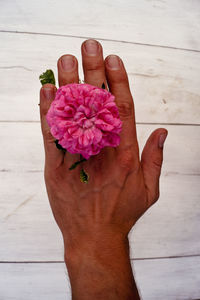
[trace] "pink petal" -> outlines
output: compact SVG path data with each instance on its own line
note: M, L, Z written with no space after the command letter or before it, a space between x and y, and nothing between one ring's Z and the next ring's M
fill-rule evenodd
M122 122L120 121L118 109L115 103L114 97L110 92L88 84L78 84L75 83L60 87L57 91L55 98L52 102L46 118L52 134L57 140L58 138L60 144L71 153L79 153L87 159L92 155L95 155L99 153L103 147L108 146L116 147L120 141L119 133L120 133L122 126Z
M112 131L114 127L113 126L113 125L107 123L100 119L96 120L95 123L96 127L97 127L102 130L105 131Z

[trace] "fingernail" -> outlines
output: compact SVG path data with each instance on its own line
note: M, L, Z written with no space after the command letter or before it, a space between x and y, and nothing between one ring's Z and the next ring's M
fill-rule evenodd
M44 97L48 100L52 100L54 97L54 90L52 88L46 87L47 88L43 87L43 89L42 89Z
M118 56L114 55L110 55L107 59L107 64L110 69L114 70L118 70L120 67L120 60Z
M88 55L97 55L97 54L99 51L99 45L97 41L93 40L87 40L84 44L84 46L85 50Z
M166 140L167 134L168 133L163 133L159 136L159 140L158 144L159 148L163 148L165 140Z
M61 61L62 67L64 70L65 71L69 71L73 69L75 65L75 61L73 57L74 56L68 55L66 55L62 57Z

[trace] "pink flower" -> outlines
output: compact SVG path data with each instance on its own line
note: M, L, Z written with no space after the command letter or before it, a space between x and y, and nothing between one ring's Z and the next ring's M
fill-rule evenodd
M122 127L122 123L119 117L118 109L114 101L114 96L106 90L87 84L79 84L73 83L59 88L56 93L56 96L51 105L47 114L46 118L52 134L61 146L71 153L79 153L86 159L93 155L98 154L102 148L107 146L116 147L120 144L120 139L119 134Z

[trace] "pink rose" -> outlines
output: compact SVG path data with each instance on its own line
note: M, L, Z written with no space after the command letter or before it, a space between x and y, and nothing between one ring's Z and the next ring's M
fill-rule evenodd
M87 84L79 84L73 83L59 88L46 116L49 127L50 125L51 134L57 139L59 144L69 152L81 154L87 160L90 156L98 154L102 148L107 146L116 147L120 144L120 139L119 134L122 127L122 123L119 117L119 113L112 94L106 90Z

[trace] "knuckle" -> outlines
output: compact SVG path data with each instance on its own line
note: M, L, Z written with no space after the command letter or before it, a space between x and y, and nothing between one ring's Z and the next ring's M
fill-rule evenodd
M85 68L87 72L96 71L101 70L102 68L102 64L100 62L96 61L88 61L87 64L85 62L84 67Z
M52 143L56 140L55 139L52 135L50 131L51 130L47 130L45 133L46 140L51 143Z
M133 154L133 150L132 149L128 149L124 151L123 150L123 154L119 155L118 160L119 165L124 169L128 170L126 171L131 171L134 167L135 163L135 159Z
M46 116L47 113L49 109L50 105L51 104L47 101L44 101L44 99L41 99L40 102L40 112L41 116Z
M119 113L121 117L131 117L133 114L133 104L130 102L124 102L120 103L116 106L118 106Z
M104 157L104 154L102 150L98 155L96 155L94 160L92 161L93 163L93 168L95 172L100 173L101 173L104 167L103 164L105 155Z
M55 141L55 139L52 135L49 128L43 128L42 133L43 131L43 135L44 137L46 142L50 143L54 143Z
M48 106L47 108L44 104L43 106L43 103L40 103L40 110L41 116L46 115L48 111Z
M156 169L159 173L162 166L162 159L158 158L156 159L154 159L153 164L155 169Z

